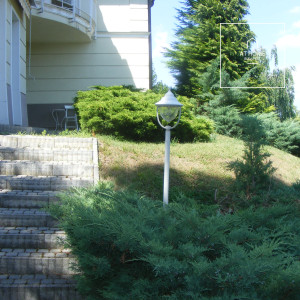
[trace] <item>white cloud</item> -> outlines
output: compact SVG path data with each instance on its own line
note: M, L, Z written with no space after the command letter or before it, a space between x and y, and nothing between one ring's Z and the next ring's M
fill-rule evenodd
M290 13L300 13L300 6L297 6L293 8L290 10Z
M296 34L289 34L282 37L276 42L276 46L279 48L287 47L294 48L300 48L300 33Z
M170 48L170 45L168 32L157 32L159 33L155 34L153 41L153 50L152 52L153 58L162 58L165 51L165 48Z
M292 26L295 28L300 28L300 21L296 21L298 22L294 22Z

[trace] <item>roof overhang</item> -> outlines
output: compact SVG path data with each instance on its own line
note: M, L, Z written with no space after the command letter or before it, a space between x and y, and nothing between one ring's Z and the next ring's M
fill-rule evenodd
M28 18L30 17L30 12L31 8L30 4L28 0L18 0L24 11Z

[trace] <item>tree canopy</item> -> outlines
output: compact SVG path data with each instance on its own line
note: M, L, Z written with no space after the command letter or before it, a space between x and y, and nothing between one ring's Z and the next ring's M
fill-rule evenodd
M215 59L220 57L220 24L222 24L221 32L222 52L222 66L228 73L231 79L238 79L251 68L244 59L243 54L248 48L248 42L252 40L255 36L244 18L248 13L249 6L246 0L186 0L184 9L178 9L178 19L180 24L177 29L176 35L178 39L172 45L172 49L168 49L166 56L170 59L168 63L177 81L178 93L188 96L193 96L197 94L201 91L201 87L198 81L199 77L203 74ZM218 73L214 74L218 77Z
M248 0L185 0L183 9L178 9L178 19L179 23L176 33L177 40L172 44L171 49L167 49L166 55L169 59L168 65L177 81L176 90L178 94L197 98L198 106L216 99L220 105L235 105L241 112L250 113L275 111L282 120L295 116L293 79L292 74L293 68L279 69L278 64L277 49L273 49L269 58L264 48L253 50L252 47L256 38L245 18L249 12ZM270 70L270 62L273 58L275 63L275 69Z

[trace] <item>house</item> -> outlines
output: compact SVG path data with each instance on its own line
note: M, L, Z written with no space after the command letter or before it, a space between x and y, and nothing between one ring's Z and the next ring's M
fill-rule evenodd
M62 109L67 104L72 104L77 90L85 90L94 85L132 85L142 89L149 89L151 85L151 44L150 17L153 0L0 0L0 124L53 128L55 124L52 115L53 109Z

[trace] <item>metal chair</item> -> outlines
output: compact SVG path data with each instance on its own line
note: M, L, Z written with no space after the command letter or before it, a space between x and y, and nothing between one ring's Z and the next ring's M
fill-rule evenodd
M70 129L75 129L78 131L79 129L76 112L75 111L74 106L70 105L65 105L65 115L64 119L65 125L65 130Z

